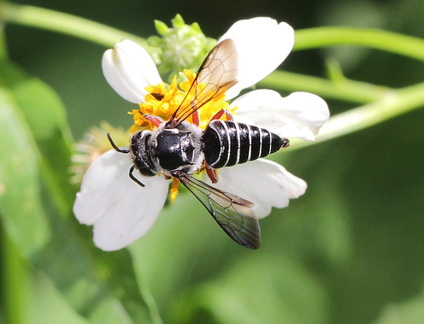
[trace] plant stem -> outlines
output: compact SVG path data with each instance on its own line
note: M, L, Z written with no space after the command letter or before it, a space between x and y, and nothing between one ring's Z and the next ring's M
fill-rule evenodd
M336 82L316 77L278 70L269 75L259 83L262 87L290 91L307 91L329 98L362 104L371 102L380 98L385 93L391 88L345 79Z
M393 90L389 91L378 100L374 102L339 114L331 118L321 129L317 138L317 142L322 142L361 130L375 125L400 115L414 110L424 106L424 82L398 90ZM314 143L312 142L293 140L293 149L302 148L310 145Z
M108 47L112 47L124 38L133 40L139 44L151 54L157 51L146 44L145 39L133 35L108 26L68 14L32 6L4 3L0 16L5 22L18 24L57 32L83 39Z
M0 245L2 248L0 267L0 274L1 298L3 302L0 308L3 312L4 320L8 323L17 323L15 324L25 323L25 307L27 300L26 290L25 289L28 285L28 274L27 269L19 254L18 250L11 240L9 239L4 227L0 223Z
M353 45L372 48L402 55L419 60L424 61L424 40L410 36L407 36L391 32L381 30L338 27L321 27L301 30L296 31L296 41L294 46L294 50L301 50L340 45Z
M3 59L7 58L7 51L5 37L4 29L5 25L3 22L2 16L1 11L2 13L2 7L3 7L5 2L4 0L0 0L0 60Z
M31 6L6 3L2 3L0 15L5 22L14 23L59 32L77 37L110 47L123 38L131 39L142 45L150 54L156 50L147 45L145 39L133 35L108 26L75 16L46 9ZM320 27L301 30L296 31L296 39L294 50L301 50L331 46L346 45L353 45L369 47L403 55L420 60L424 61L424 40L391 32L373 29L365 29L338 27Z
M2 60L8 57L6 44L4 34L4 27L0 25L0 60Z

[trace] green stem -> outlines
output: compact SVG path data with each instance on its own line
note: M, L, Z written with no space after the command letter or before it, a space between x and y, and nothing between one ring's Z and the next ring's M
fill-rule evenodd
M0 25L0 60L6 59L8 57L6 43L4 35L4 27Z
M5 36L4 28L5 26L3 23L2 17L1 14L1 9L4 5L4 0L0 0L0 60L3 59L7 58L7 50Z
M0 16L5 22L18 24L57 32L83 39L108 47L112 47L118 42L124 38L133 40L142 46L151 54L157 51L146 44L146 40L144 39L108 26L68 14L32 6L5 3L1 9Z
M296 31L294 50L304 50L331 46L352 45L372 48L386 51L402 55L419 60L424 61L424 40L391 32L380 30L337 27L321 27L301 30ZM263 86L281 90L297 91L301 90L315 93L325 97L358 103L367 103L379 99L383 93L387 92L389 88L364 83L345 79L340 82L335 82L315 77L280 71L275 71L265 79L259 83Z
M26 287L28 287L28 273L26 267L21 258L16 247L9 238L4 227L0 223L0 242L1 250L0 275L1 298L3 302L0 308L3 312L4 319L6 323L17 323L15 324L25 323L25 307L27 300Z
M291 91L308 91L329 98L362 104L377 100L385 93L391 89L387 87L378 86L362 82L354 81L346 79L340 80L336 82L316 77L303 75L295 73L283 71L274 71L274 72L258 83L262 86L260 87L268 88Z
M424 82L398 90L393 90L389 91L378 100L374 102L339 114L331 118L321 129L317 138L317 142L322 142L361 130L375 125L405 113L415 110L424 106ZM312 142L300 141L294 140L292 148L301 148L313 144Z
M321 27L301 30L296 31L296 40L294 50L303 50L323 47L343 45L353 45L373 48L402 55L419 60L424 61L424 40L410 36L407 36L391 32L381 30L337 27Z
M128 33L85 19L56 11L24 5L4 3L1 10L0 15L5 22L14 23L59 32L77 37L110 47L123 38L131 39L138 42L150 53L155 50L147 45L145 40ZM321 27L301 30L296 31L296 39L294 50L302 50L322 47L344 45L352 45L369 47L403 55L424 61L424 40L417 38L386 31L371 29L365 29L338 27Z

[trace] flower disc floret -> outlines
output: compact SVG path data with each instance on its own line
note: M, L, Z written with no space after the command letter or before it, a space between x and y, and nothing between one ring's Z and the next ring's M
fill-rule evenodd
M145 97L145 102L139 104L139 109L132 110L133 119L134 123L130 130L133 133L140 130L153 130L155 126L144 115L156 116L165 121L170 120L174 112L179 108L181 104L188 105L194 100L197 94L203 92L207 85L203 83L198 84L194 87L190 87L197 75L189 70L184 70L183 73L185 80L179 83L176 75L173 79L172 83L168 85L164 82L144 88L148 93ZM199 127L204 130L213 116L222 109L228 110L229 105L225 100L225 94L212 99L203 104L201 109L198 110L199 118ZM193 123L193 116L190 116L186 121ZM234 112L237 108L233 107L230 112Z

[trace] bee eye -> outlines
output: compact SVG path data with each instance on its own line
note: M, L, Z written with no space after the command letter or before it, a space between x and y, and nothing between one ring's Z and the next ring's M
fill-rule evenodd
M161 101L164 97L164 95L159 93L151 93L151 94L156 100Z

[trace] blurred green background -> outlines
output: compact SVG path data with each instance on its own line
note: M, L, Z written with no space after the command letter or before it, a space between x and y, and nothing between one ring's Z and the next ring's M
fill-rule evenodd
M359 132L300 150L278 155L272 159L281 163L291 172L307 181L309 187L305 196L293 201L288 209L276 210L261 222L263 243L259 251L244 250L226 237L193 197L180 194L175 205L165 209L151 231L128 249L134 260L134 273L147 308L167 323L424 323L424 186L423 163L424 113L421 109ZM218 38L235 20L257 16L269 16L289 23L296 29L334 25L378 28L424 38L424 4L423 0L375 1L324 0L300 1L172 1L111 0L97 1L76 0L62 1L14 1L48 8L87 18L145 37L155 34L153 19L169 22L179 12L187 23L198 22L206 36ZM6 25L7 46L11 60L50 86L63 100L74 139L79 140L86 129L104 120L126 128L132 121L125 113L134 107L114 93L102 76L100 62L104 47L63 35L15 25ZM44 264L59 263L69 254L46 254L33 263L24 258L16 267L20 272L8 273L16 259L21 253L13 250L13 240L7 243L3 239L2 260L2 309L0 323L126 323L123 319L102 318L101 311L87 320L83 315L90 312L87 303L78 314L68 302L71 297L83 305L91 290L74 288L65 299L61 293L66 283L56 281L63 273L53 275ZM341 47L292 53L282 66L284 70L324 77L326 58L337 59L348 78L396 88L422 82L424 74L424 65L420 62L394 55L362 48ZM119 270L129 259L128 254L98 252L93 260L100 263L100 278L106 278L112 262ZM9 287L16 290L20 304L15 322L8 313ZM124 282L108 282L120 289L120 301L124 302L127 291L123 289L128 274L115 269L114 277ZM351 103L328 100L332 115L355 107ZM76 232L81 231L86 239L91 237L91 230L76 223L69 208L65 213ZM75 259L73 264L82 272L89 268ZM51 227L52 232L59 236L63 228ZM73 237L63 237L72 247ZM73 271L63 266L60 271ZM56 148L45 146L46 152ZM69 190L71 197L77 188Z

